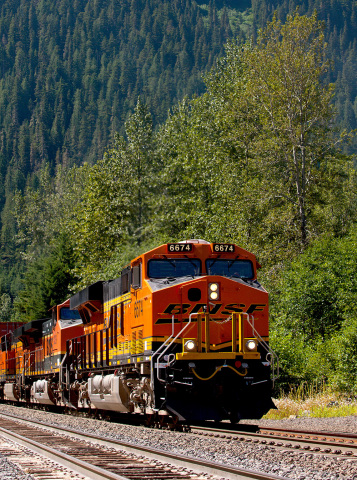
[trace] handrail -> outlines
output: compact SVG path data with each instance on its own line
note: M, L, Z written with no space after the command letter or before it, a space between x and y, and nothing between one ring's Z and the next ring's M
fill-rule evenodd
M197 313L191 313L189 316L189 320L185 326L180 330L176 336L171 342L159 356L157 360L157 378L160 382L164 382L164 380L160 379L159 374L159 361L162 356L168 349L176 340L187 328L191 323L192 321L192 316L195 315L200 315ZM165 345L167 342L166 340ZM172 337L173 336L169 337L172 338Z
M65 368L66 369L64 374L64 363L66 362L67 356L67 350L66 348L66 352L61 362L60 367L59 379L61 391L61 398L64 403L65 403L64 390L63 386L69 390L69 384L67 376L68 368L67 370L67 364ZM65 376L66 378L64 382L64 380Z
M174 335L174 324L175 318L173 314L172 316L172 332L170 336L166 340L159 348L158 350L151 355L150 364L150 374L151 378L150 379L150 383L152 391L154 391L154 376L153 371L154 373L153 364L153 360L154 356L158 354L166 345Z
M21 375L24 380L25 371L28 366L30 362L30 356L31 352L24 352L23 359L23 366L22 373Z
M274 351L270 347L268 343L264 340L256 329L254 325L254 316L249 314L245 312L243 312L238 315L246 315L248 324L251 326L254 335L267 353L266 357L267 361L269 361L268 357L272 360L268 363L271 363L272 367L272 379L273 387L275 382L279 377L279 361L278 357ZM250 317L252 317L252 322L250 321Z

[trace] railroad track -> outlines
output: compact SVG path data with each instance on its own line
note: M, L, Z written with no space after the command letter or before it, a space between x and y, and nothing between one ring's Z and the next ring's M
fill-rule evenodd
M247 442L258 443L285 448L291 448L296 450L309 451L316 453L338 455L349 457L357 457L357 435L345 433L324 432L269 428L262 427L255 432L250 432L221 428L216 428L197 426L191 426L191 433L220 438L231 439L237 438L238 441Z
M153 448L138 446L124 442L79 432L69 429L31 420L19 419L12 415L1 413L1 420L0 435L36 452L85 476L92 480L143 480L147 479L162 480L200 480L204 478L201 474L212 475L231 480L284 480L284 477L242 469L227 466L181 455L173 454Z
M1 462L0 478L24 478L30 475L37 480L88 480L88 478L79 474L74 474L73 470L66 467L40 455L22 445L17 444L10 440L5 439L0 436L0 457L7 457L8 464Z

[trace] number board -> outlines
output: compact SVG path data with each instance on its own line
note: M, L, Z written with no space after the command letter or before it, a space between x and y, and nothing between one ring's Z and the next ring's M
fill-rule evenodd
M228 252L226 253L231 253L235 252L235 245L231 244L227 244L216 243L212 244L212 251L215 253L223 253Z
M169 243L171 244L167 244L168 252L173 253L188 252L192 252L193 250L193 244L189 243Z

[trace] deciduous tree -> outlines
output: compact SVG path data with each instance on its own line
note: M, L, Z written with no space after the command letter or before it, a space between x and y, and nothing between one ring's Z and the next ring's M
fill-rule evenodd
M264 162L271 170L272 178L279 176L283 187L275 193L284 197L293 204L300 230L300 240L303 246L307 244L309 233L309 217L311 198L325 173L330 170L329 165L336 160L337 153L333 137L332 124L333 112L331 103L333 92L331 87L323 85L323 76L329 66L323 55L326 47L322 22L318 21L316 13L309 17L296 14L288 17L284 25L275 18L258 36L257 46L251 49L246 49L246 59L249 71L249 84L252 97L259 109L262 126L262 139L265 145Z

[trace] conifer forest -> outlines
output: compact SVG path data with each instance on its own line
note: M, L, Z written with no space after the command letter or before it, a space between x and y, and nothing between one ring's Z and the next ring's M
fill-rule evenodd
M162 243L193 238L235 243L253 252L262 266L259 279L271 295L271 343L281 359L280 389L303 382L331 385L335 390L357 395L357 58L357 0L34 0L0 0L0 321L29 321L48 316L49 308L92 282L114 278L133 257Z

